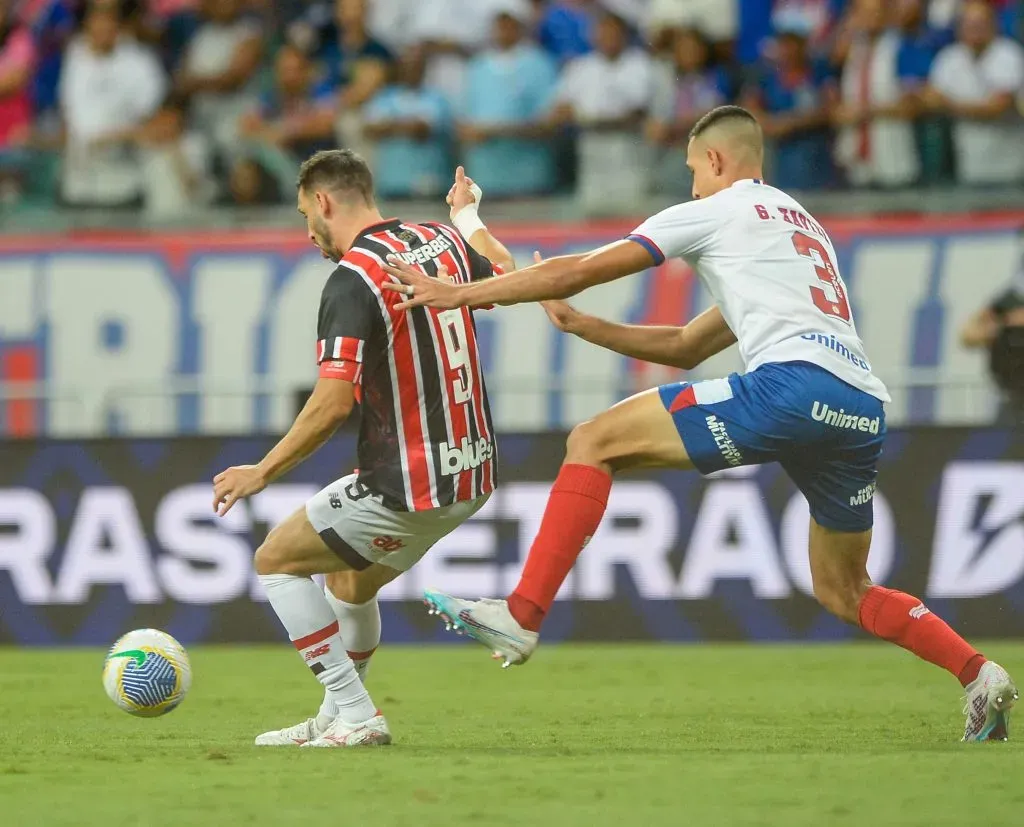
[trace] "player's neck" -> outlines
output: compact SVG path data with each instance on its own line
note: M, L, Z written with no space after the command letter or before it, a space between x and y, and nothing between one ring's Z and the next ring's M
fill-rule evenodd
M762 167L756 166L751 166L738 169L734 175L730 177L728 187L738 182L751 180L760 181L764 179Z
M355 209L345 216L343 223L345 229L343 233L344 249L349 250L357 238L368 228L381 223L385 220L377 208L374 206Z

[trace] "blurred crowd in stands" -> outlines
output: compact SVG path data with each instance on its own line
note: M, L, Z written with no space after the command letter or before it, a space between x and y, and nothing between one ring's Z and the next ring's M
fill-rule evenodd
M319 148L340 145L355 147L372 159L381 193L390 198L434 197L447 191L454 163L463 163L493 199L575 192L588 212L621 211L652 192L685 198L690 190L684 162L687 133L697 118L716 105L736 101L759 112L771 145L769 176L780 187L797 190L850 187L894 188L956 184L982 186L1024 183L1024 0L0 0L0 206L52 204L70 207L142 208L156 216L179 216L208 203L259 205L291 201L297 163Z

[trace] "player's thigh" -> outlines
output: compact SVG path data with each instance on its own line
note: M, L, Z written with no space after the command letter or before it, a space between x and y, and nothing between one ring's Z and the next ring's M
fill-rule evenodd
M258 574L290 574L298 576L306 576L343 570L350 568L324 541L310 522L305 507L297 510L272 530L255 553L255 568Z
M657 388L629 398L575 428L568 439L566 462L605 465L615 471L655 467L693 468L672 416L668 413Z
M398 577L402 571L382 564L376 563L361 571L349 570L328 573L325 578L325 586L338 600L355 605L363 604L373 599L383 587Z

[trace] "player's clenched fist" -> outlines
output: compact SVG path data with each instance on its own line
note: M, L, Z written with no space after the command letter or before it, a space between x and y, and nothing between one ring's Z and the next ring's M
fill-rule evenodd
M262 473L257 465L243 465L229 468L217 475L214 479L214 511L220 516L225 515L238 500L258 493L266 487L266 481Z

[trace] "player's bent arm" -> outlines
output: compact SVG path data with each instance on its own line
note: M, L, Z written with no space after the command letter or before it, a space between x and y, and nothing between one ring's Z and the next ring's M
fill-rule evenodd
M501 270L506 273L514 271L515 267L515 262L511 252L484 226L472 233L467 239L472 248L488 259Z
M508 305L528 302L568 298L590 287L643 271L656 263L649 251L635 241L621 240L587 253L555 257L499 278L458 287L460 304L472 306L495 304Z
M630 325L615 323L593 316L573 311L559 324L563 329L589 342L629 357L653 363L685 369L692 369L708 358L720 352L738 340L726 323L718 308L714 307L700 314L684 327Z
M355 397L353 383L341 379L320 377L311 395L288 432L257 466L265 483L270 483L296 466L323 444L349 416L354 405Z

